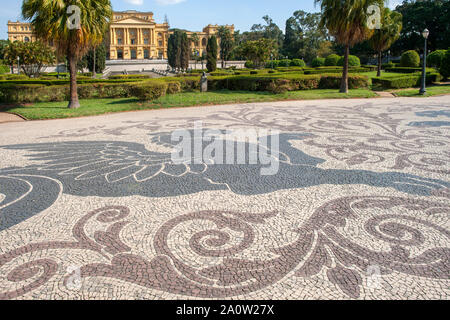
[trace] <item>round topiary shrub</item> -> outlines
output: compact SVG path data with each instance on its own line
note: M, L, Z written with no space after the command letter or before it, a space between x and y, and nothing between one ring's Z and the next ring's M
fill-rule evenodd
M429 55L427 59L427 66L439 68L441 65L441 63L446 53L446 50L436 50Z
M414 50L411 50L404 52L401 57L400 66L403 67L419 67L420 65L420 57L418 53Z
M450 78L450 49L448 50L447 50L441 62L441 65L439 70L445 81L446 80L449 78Z
M279 67L289 67L291 64L291 60L287 59L282 59L284 60L280 60L279 63Z
M337 66L338 62L340 58L341 57L336 54L332 54L327 57L326 56L325 62L325 66Z
M305 64L304 60L300 59L293 59L291 62L291 66L304 67L306 66L306 62Z
M314 59L313 60L311 64L312 67L317 68L315 67L320 67L325 65L325 58L322 58L318 57Z
M351 55L350 54L348 59L349 67L358 67L361 65L360 60L357 56ZM344 66L344 57L340 57L340 58L337 65L340 66Z

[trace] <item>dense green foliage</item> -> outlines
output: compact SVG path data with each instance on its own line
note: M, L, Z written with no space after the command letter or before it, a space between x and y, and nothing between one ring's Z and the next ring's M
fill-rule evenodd
M313 60L311 64L311 66L315 68L316 67L326 66L325 65L325 58L318 57L314 59Z
M421 73L414 73L409 75L400 75L397 77L384 78L382 77L372 78L372 82L374 86L380 86L385 89L394 89L415 87L419 87L421 82ZM435 82L439 82L441 80L441 76L437 73L427 73L426 78L427 85Z
M340 58L342 58L339 55L335 54L330 54L332 55L327 56L325 60L325 66L337 66Z
M33 42L21 42L17 41L11 43L5 48L4 53L5 63L9 65L13 65L17 66L17 57L20 57L20 65L21 71L30 77L37 77L39 76L44 65L54 63L56 59L53 50L46 45L39 41Z
M403 15L403 29L399 38L393 46L393 49L398 55L406 49L423 50L424 44L424 40L421 33L425 28L429 29L430 33L428 40L428 48L433 51L439 49L446 49L450 47L450 0L431 0L415 1L405 1L400 5L396 7L396 11Z
M441 62L441 65L439 70L445 80L446 79L450 78L450 49L448 50L447 50Z
M349 55L348 60L348 65L351 67L357 67L361 65L360 59L356 56L352 55ZM337 64L339 66L344 66L344 57L340 57Z
M78 69L81 70L85 68L89 69L90 73L94 71L94 64L95 66L95 72L97 73L101 73L105 70L106 66L106 46L102 43L96 48L91 50L79 61L78 65ZM95 59L95 65L94 62L94 57Z
M441 63L444 58L446 51L447 50L437 50L428 55L427 60L427 66L429 66L439 68L441 65Z
M406 51L402 54L400 63L401 67L419 67L420 65L420 57L418 53L414 50L410 50Z
M306 65L305 61L301 59L293 59L290 64L290 66L292 66L305 67Z
M275 44L273 40L267 39L260 39L253 41L248 41L244 43L239 47L240 53L246 60L251 61L252 67L256 68L260 68L264 66L267 60L269 60L271 56L276 56L277 53ZM290 59L288 66L290 65ZM249 68L250 66L245 65Z
M207 48L207 65L206 65L208 72L212 72L216 70L217 68L217 59L218 51L217 38L213 35L208 39Z
M168 62L169 66L173 69L182 70L187 70L189 67L189 60L191 56L190 42L186 32L176 29L174 33L169 36L167 53L168 57Z
M150 101L158 98L166 94L168 88L168 84L162 81L149 81L140 83L131 86L130 92L132 96L136 97L141 100L146 101Z

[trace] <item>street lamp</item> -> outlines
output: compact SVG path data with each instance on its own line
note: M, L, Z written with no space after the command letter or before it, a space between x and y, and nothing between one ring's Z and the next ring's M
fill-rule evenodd
M20 57L17 57L18 69L18 75L20 75Z
M273 53L271 53L271 68L274 69L273 57Z
M426 67L427 47L427 39L429 35L429 31L430 30L426 29L422 32L422 34L425 40L424 48L423 61L422 76L422 80L421 87L419 92L422 96L423 95L426 93Z

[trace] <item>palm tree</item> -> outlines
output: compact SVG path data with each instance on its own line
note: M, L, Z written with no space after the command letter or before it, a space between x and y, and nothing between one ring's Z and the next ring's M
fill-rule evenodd
M340 92L344 93L348 93L348 58L350 54L350 47L369 38L373 34L373 30L369 29L367 25L369 21L368 7L372 5L377 5L382 9L384 0L342 0L338 1L334 0L315 0L315 4L321 4L322 17L320 25L327 28L336 41L345 46L344 61L344 65L342 78Z
M399 38L402 28L402 14L395 11L391 11L389 8L384 8L382 12L382 24L381 29L377 29L369 40L371 47L377 52L378 56L378 64L377 77L381 76L382 56L382 52L390 48L393 43Z
M82 56L90 49L100 44L108 28L112 15L112 7L109 0L75 0L71 1L63 0L24 0L22 6L22 15L24 19L31 20L36 36L44 40L52 39L56 47L59 54L66 55L69 63L70 75L70 97L69 108L77 108L80 106L78 98L77 87L77 63ZM78 29L70 28L69 19L73 17L74 12L68 12L68 7L72 5L77 6L80 10L80 26Z

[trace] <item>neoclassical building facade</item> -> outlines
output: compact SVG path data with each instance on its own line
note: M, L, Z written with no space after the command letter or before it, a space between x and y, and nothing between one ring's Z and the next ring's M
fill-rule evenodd
M168 23L159 24L155 22L152 12L141 12L131 10L122 12L114 12L110 27L104 41L107 47L108 57L109 60L159 59L167 59L167 45L169 37L172 32L169 27ZM201 32L186 31L191 41L191 48L197 55L202 55L206 48L208 38L218 32L219 25L210 25L204 27ZM33 32L31 25L28 23L8 21L8 37L10 41L17 41L32 42L36 41L36 37ZM226 25L232 34L234 33L234 25ZM192 39L198 38L198 42Z

